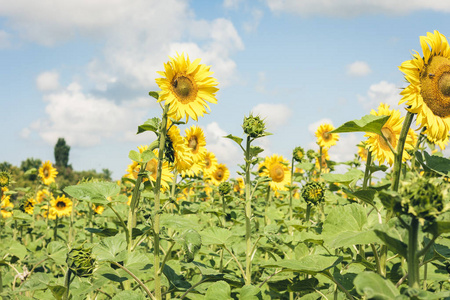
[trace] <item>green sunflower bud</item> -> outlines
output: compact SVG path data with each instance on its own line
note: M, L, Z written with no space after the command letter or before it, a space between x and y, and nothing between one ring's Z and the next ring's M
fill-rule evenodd
M295 148L294 147L293 154L293 159L297 162L301 162L305 155L305 152L303 148L299 146Z
M75 274L80 277L88 277L92 275L95 268L96 260L92 256L92 248L85 249L82 246L77 248L73 248L68 254L66 261L71 271Z
M219 186L219 194L222 196L229 194L232 188L232 187L231 183L227 182L221 182Z
M310 205L315 205L319 203L324 201L325 195L325 187L323 183L319 182L310 182L303 186L303 187L301 191L301 194L304 200Z
M311 149L309 150L308 150L306 154L309 159L312 160L316 157L317 157L317 153L313 150Z
M444 193L446 193L448 188L446 182L445 184L441 178L428 178L418 177L420 178L415 178L403 185L402 198L402 207L403 213L410 214L420 219L424 219L430 221L432 221L444 211Z
M249 117L244 117L243 127L244 133L253 138L257 138L263 136L266 128L265 129L265 124L263 120L258 116L253 116L251 113Z
M11 181L11 175L10 173L5 171L1 171L0 174L0 187L5 187L9 186L9 185Z

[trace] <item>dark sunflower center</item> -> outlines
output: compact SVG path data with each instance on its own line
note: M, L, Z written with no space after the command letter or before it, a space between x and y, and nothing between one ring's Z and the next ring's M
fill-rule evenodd
M56 207L59 209L64 209L66 207L66 203L62 201L58 201L56 204Z
M270 172L270 176L274 182L279 182L283 181L284 177L284 171L282 166L278 164L272 167L271 166Z
M198 150L197 149L198 144L198 140L196 136L191 136L193 137L190 137L188 144L190 148L194 151Z
M391 128L387 127L383 127L381 130L382 133L393 147L395 148L396 146L394 135L394 134ZM385 140L381 138L380 141L382 145L385 149L388 149L389 147Z
M434 56L421 75L421 94L424 101L433 113L435 115L444 118L450 115L450 60L444 57L438 56Z
M208 158L205 159L206 165L205 163L206 168L210 168L211 166L211 160Z
M46 177L46 179L49 175L49 169L48 168L44 168L43 173L44 173L44 177Z
M177 95L179 101L183 104L185 104L195 100L197 89L195 83L189 77L182 75L175 78L172 83L174 93Z
M324 134L323 132L323 138L325 141L329 141L330 140L332 136L329 132L325 132Z
M224 175L224 170L220 168L215 172L214 176L217 181L221 181L223 179Z

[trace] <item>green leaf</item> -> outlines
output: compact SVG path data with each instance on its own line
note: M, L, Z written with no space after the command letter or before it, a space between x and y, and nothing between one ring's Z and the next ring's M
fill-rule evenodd
M355 288L359 295L364 296L365 299L369 299L388 300L393 299L400 294L399 292L393 283L381 277L379 274L371 272L364 272L357 275L354 281Z
M338 264L342 261L342 257L316 254L313 254L302 258L298 260L291 260L287 259L275 262L269 262L261 265L264 267L281 267L288 271L300 272L309 274L314 275L321 272L331 268Z
M368 132L377 134L381 136L381 130L386 122L391 116L377 116L369 114L364 116L359 120L355 120L347 122L330 132L331 133L359 132Z
M214 227L209 227L200 233L202 237L203 244L206 245L226 245L231 237L232 237L232 233L228 230L224 228Z
M56 264L61 265L65 265L66 263L67 254L69 250L66 244L58 241L51 241L47 246L47 254L51 259L55 261Z
M315 291L317 286L319 283L319 281L315 278L310 278L308 279L307 279L295 282L292 285L288 286L288 290L294 292L311 292Z
M26 176L30 175L35 174L37 173L37 169L35 168L30 168L32 169L28 169L24 174L24 176Z
M443 176L448 176L450 173L450 160L446 158L439 156L434 155L430 156L425 150L422 157L422 153L418 150L416 153L416 158L425 170L433 172Z
M141 293L137 291L125 290L117 294L111 299L114 300L143 300L147 298Z
M256 146L251 146L250 149L250 157L255 157L260 153L264 151L264 149L260 147Z
M346 186L353 185L360 179L364 177L364 173L360 170L356 169L352 169L347 172L348 173L342 174L338 174L326 173L321 175L322 178L326 181L332 183L340 183L346 185Z
M54 297L59 300L62 299L63 296L66 290L67 289L63 286L59 285L49 285L48 287L51 291Z
M134 150L130 150L128 157L132 160L139 163L141 162L141 157L140 153Z
M241 289L240 294L240 299L257 300L262 300L262 296L260 288L257 287L252 285L246 285Z
M7 251L7 253L8 253L17 257L22 260L23 259L24 259L27 253L27 250L25 246L24 246L20 243L16 241L12 241Z
M373 205L374 195L375 197L376 191L377 190L371 189L360 189L355 191L351 191L345 188L343 188L343 191L349 196L357 198L368 204Z
M231 294L231 289L228 283L224 281L221 280L216 282L209 286L208 290L206 292L204 300L230 300L232 299Z
M230 134L226 136L223 137L230 139L234 141L240 146L242 147L241 142L242 144L243 139L232 135Z
M114 228L105 228L101 229L97 228L85 228L85 230L91 233L93 233L99 236L104 237L114 236L120 231Z
M106 198L117 195L120 191L120 187L114 182L88 182L84 183L81 183L77 185L68 186L63 190L72 197L81 200L98 204L106 204L110 201Z
M185 252L185 260L188 262L192 262L194 259L195 255L201 247L202 243L202 240L200 234L196 231L192 229L189 229L184 232L182 236L183 244L183 248Z
M119 257L118 254L126 249L126 242L120 234L115 236L102 239L99 244L94 245L93 250L93 254L97 256L98 261L107 260L118 262L123 260L123 257Z
M438 236L445 233L449 233L450 231L450 211L448 211L438 216L430 225L425 227L423 231L431 233L435 236Z
M151 91L150 90L149 95L157 100L159 99L159 93L155 91Z
M141 160L145 163L153 159L157 159L157 158L153 151L148 149L146 150L144 150L141 154Z
M405 258L407 257L407 245L403 242L387 233L387 232L375 229L375 233L393 252L397 253Z
M158 131L160 126L160 119L156 117L149 119L143 123L144 124L138 126L138 129L137 134L139 134L146 131L151 131L155 133L155 135Z

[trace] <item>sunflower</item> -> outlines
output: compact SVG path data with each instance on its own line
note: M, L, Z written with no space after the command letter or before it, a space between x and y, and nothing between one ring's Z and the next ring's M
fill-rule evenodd
M185 138L180 135L180 129L175 125L170 124L170 121L168 125L169 130L167 132L167 138L171 140L171 146L172 144L175 160L173 166L179 173L186 171L190 169L194 163L193 155L188 146Z
M290 171L289 162L280 155L275 154L270 157L266 157L264 161L258 166L261 171L261 176L266 176L271 178L269 184L272 190L275 191L281 190L284 191L288 189L285 185L290 184L291 176Z
M329 172L327 161L330 161L330 157L327 148L323 148L322 151L322 155L320 158L320 154L321 153L317 154L315 161L315 166L318 171L322 166L322 173L326 173ZM319 165L319 161L321 162L321 166Z
M216 93L219 89L215 87L219 84L216 79L209 76L213 74L210 70L210 66L206 66L200 63L200 59L191 62L188 56L183 54L170 58L170 62L164 64L165 70L156 72L164 78L157 78L156 82L162 91L159 94L158 102L165 101L165 105L170 104L169 109L169 115L177 120L184 118L188 121L189 117L197 121L199 116L203 116L207 112L206 108L210 109L207 102L217 104Z
M69 199L64 196L66 195L63 195L58 197L54 200L50 201L50 206L51 204L50 210L51 210L50 214L52 214L52 211L60 218L64 216L69 216L72 210L72 201Z
M169 165L167 161L163 161L162 168L161 189L165 190L169 188L169 183L173 182L173 173L170 172ZM148 177L152 182L156 182L157 176L158 159L154 158L147 162L146 169L149 173L148 172ZM140 168L140 164L134 161L127 167L127 174L125 177L137 179ZM141 153L149 148L147 146L142 146L137 147ZM154 149L153 152L156 157L159 155L158 149ZM149 179L145 178L144 177L144 181Z
M186 141L188 146L190 150L193 155L193 158L194 162L198 162L200 160L204 159L204 155L205 155L207 151L205 147L206 145L206 141L204 133L202 129L198 126L195 125L190 127L190 128L185 130L186 136Z
M235 181L233 187L234 192L240 195L244 194L245 186L244 179L242 177L238 177Z
M24 202L21 207L24 212L28 214L33 215L35 206L36 204L36 200L34 198L30 197L25 201Z
M333 133L328 133L331 131L335 129L331 124L325 123L326 124L321 124L316 131L315 134L317 138L317 143L320 147L325 148L329 148L334 145L336 145L336 143L339 139L339 134Z
M54 200L53 194L46 189L41 189L43 190L39 190L36 195L36 201L37 203L41 203L45 200L51 201L49 200Z
M382 133L393 147L393 149L396 149L404 118L400 116L400 110L390 110L389 105L381 103L378 108L378 111L371 110L371 114L377 116L390 116L390 117L381 130ZM373 158L377 160L381 164L383 164L385 160L391 167L394 161L394 155L386 141L379 135L374 133L366 133L365 136L369 138L366 142L368 149L372 152ZM403 158L403 162L410 158L410 155L406 151L414 149L414 142L416 139L415 134L413 130L409 130L404 147Z
M205 159L204 157L205 165L205 166L203 170L204 176L205 178L209 178L213 176L211 175L215 172L218 165L218 162L216 157L214 153L209 151L208 150L205 154Z
M55 220L57 215L56 214L56 210L52 207L50 207L50 211L49 212L48 205L43 205L41 208L41 212L42 216L46 219Z
M427 37L421 35L420 40L423 54L423 58L416 50L413 59L403 62L399 68L405 75L405 79L409 82L409 86L401 92L402 98L399 103L407 103L409 112L417 114L416 122L419 128L426 127L431 140L438 141L446 139L450 129L450 48L448 43L446 37L437 31L433 33L427 33Z
M449 141L449 135L443 140L438 140L434 139L428 134L426 129L424 133L426 135L427 139L430 143L434 144L440 148L441 150L445 150L446 147Z
M94 214L102 214L104 210L104 206L100 205L96 206L94 203L92 206L92 210L96 213Z
M211 182L215 185L217 186L221 184L220 183L225 181L229 179L230 173L228 169L225 164L218 164L216 169L214 173L211 174Z
M358 155L361 159L361 161L367 161L368 154L368 150L362 146L358 146L358 151L357 153Z
M39 169L39 178L40 176L42 180L45 185L49 185L54 182L55 182L55 178L58 173L56 169L54 168L53 167L50 161L47 161L43 163L43 164Z
M12 208L13 209L15 205L10 202L10 195L7 196L3 195L1 199L0 208L0 212L3 218L8 218L12 216L13 214Z
M0 171L0 187L7 187L11 182L11 174L8 172L4 171Z
M202 159L201 157L200 160L192 165L190 168L181 172L182 177L191 177L200 176L201 172L204 170L206 163L204 157L204 155Z

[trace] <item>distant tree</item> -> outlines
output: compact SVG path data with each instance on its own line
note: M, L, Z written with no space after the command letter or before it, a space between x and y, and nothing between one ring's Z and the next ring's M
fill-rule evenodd
M112 173L109 169L105 168L103 170L102 168L102 173L103 179L107 180L111 180L112 179L111 175L112 177Z
M0 164L0 171L7 171L11 169L12 168L12 164L6 161L5 161L1 163Z
M70 148L71 147L66 144L66 142L64 138L59 138L54 148L55 164L58 167L62 167L67 168L68 166Z
M26 160L21 162L20 169L24 172L25 172L33 168L37 169L38 171L42 164L42 161L39 159L31 158L27 158ZM37 174L39 173L35 172L37 173L31 174L27 177L32 181L36 180L37 178Z

